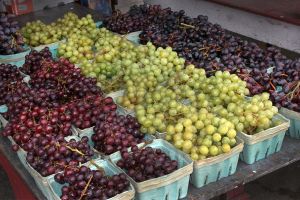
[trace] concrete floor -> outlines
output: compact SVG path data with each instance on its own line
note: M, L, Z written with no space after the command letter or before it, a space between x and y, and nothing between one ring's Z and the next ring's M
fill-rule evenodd
M291 165L259 179L246 185L245 190L249 195L251 200L300 200L300 161ZM7 176L0 166L0 200L15 200L15 198L7 177Z

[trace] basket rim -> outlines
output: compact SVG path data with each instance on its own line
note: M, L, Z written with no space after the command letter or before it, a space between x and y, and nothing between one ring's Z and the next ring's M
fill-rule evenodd
M269 139L279 134L283 131L287 131L290 126L290 120L278 113L273 117L282 118L280 119L284 122L283 123L279 125L265 130L260 132L253 135L250 135L243 132L238 132L238 136L243 140L245 144L255 144L264 140Z
M130 181L130 188L127 190L113 197L108 199L109 200L122 200L133 199L135 194L135 189L131 183ZM54 182L55 182L54 177L55 176L54 174L47 177L47 182L50 188L50 190L52 194L55 199L60 200L59 196L57 194L54 190L51 183ZM109 165L111 165L116 168L114 168L118 173L122 173L122 171L116 167L112 163L105 159L98 158L93 161L98 164L100 163L100 165L106 163ZM87 163L83 164L84 166L88 165L89 161ZM59 184L58 182L57 184Z
M174 147L173 145L166 141L162 139L154 139L153 142L163 143L165 145L169 148L172 148L175 152L181 156L182 160L184 160L185 164L186 165L169 174L167 174L163 176L151 179L141 182L137 182L130 177L125 171L116 165L116 159L112 160L111 161L114 165L124 172L133 184L135 186L136 192L140 193L151 190L156 188L165 186L175 182L185 177L185 176L189 176L193 171L193 162L189 156L183 152ZM152 142L151 144L145 145L147 146L153 144Z
M296 119L296 120L300 120L300 112L298 112L282 107L281 107L279 111L280 113L281 114L289 118Z
M200 168L206 166L215 164L219 162L221 162L229 158L238 153L242 152L244 145L244 141L238 136L236 137L237 141L237 145L230 150L230 152L221 154L217 156L207 158L202 160L196 161L194 163L194 168Z

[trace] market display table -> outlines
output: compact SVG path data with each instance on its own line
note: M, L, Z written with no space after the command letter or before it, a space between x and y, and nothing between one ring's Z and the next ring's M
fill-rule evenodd
M233 190L236 188L263 176L299 160L300 160L300 152L298 149L300 142L299 140L292 139L286 136L283 143L281 151L270 156L267 159L259 161L252 165L248 165L240 161L238 165L236 173L234 175L227 177L198 189L194 187L190 184L187 199L200 200L207 200ZM10 178L11 183L14 189L15 195L17 199L24 199L28 200L35 199L46 199L40 190L39 190L30 174L29 174L20 161L16 153L12 151L10 141L6 138L0 137L0 164L5 170ZM58 18L63 16L63 14L70 11L75 13L81 17L89 13L93 15L95 21L102 19L102 16L93 10L81 6L75 3L71 3L57 8L49 9L45 11L40 11L16 17L21 26L31 21L38 20L48 23L55 21Z
M300 142L299 140L292 139L286 136L283 143L281 151L270 156L267 159L259 161L252 165L248 165L240 161L238 165L236 173L234 175L221 179L217 182L211 183L203 187L198 189L193 187L190 183L188 195L186 199L193 200L207 200L225 193L245 184L270 173L281 168L300 160L300 151L298 150ZM46 199L41 192L37 187L33 179L21 163L15 152L14 153L11 149L10 141L6 138L0 137L0 156L4 156L9 162L14 169L23 180L24 182L37 199L43 200Z

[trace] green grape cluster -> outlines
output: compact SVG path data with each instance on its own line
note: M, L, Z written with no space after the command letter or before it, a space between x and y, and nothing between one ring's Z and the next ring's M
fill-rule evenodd
M151 43L146 43L148 44L137 49L137 54L138 58L136 63L130 63L131 67L126 69L124 79L126 83L126 88L124 96L118 99L118 103L127 108L132 110L137 105L141 104L143 101L146 93L154 91L157 86L164 84L166 84L170 76L171 76L178 71L182 70L184 66L184 59L178 57L177 53L171 50L173 49L169 47L164 49L160 47L156 49ZM139 50L143 52L139 54Z
M92 47L93 45L93 40L88 37L84 35L81 35L73 34L69 36L67 41L60 44L58 50L58 56L67 58L73 63L81 63L92 59L94 55Z
M25 42L31 46L36 46L54 43L66 38L71 34L84 35L89 35L89 38L96 37L97 33L96 25L92 18L92 17L89 13L87 16L80 19L76 14L69 12L62 17L64 18L59 18L57 21L50 24L45 24L39 20L32 22L28 22L23 28L22 26L21 32L24 37Z
M279 125L281 122L273 117L278 113L277 107L273 106L271 101L269 99L269 93L262 93L264 94L257 95L247 100L242 101L238 102L233 102L228 104L226 108L221 105L216 106L212 110L219 115L226 118L235 124L236 130L240 132L244 132L247 134L254 134L275 126Z
M134 87L139 84L131 80L131 85L127 86L127 99L122 98L123 102L127 106L131 104L130 98L135 98L134 94L139 94L140 99L135 106L135 113L138 120L142 124L141 132L153 134L158 132L165 133L165 139L173 143L175 147L189 154L193 160L199 160L229 152L236 144L236 138L237 132L244 132L247 134L253 134L277 125L282 122L275 120L274 115L279 111L272 104L267 93L257 95L252 98L246 98L249 92L246 87L246 83L237 77L226 72L216 72L215 76L206 77L204 69L197 69L193 65L189 65L185 68L171 74L168 79L164 84L159 84L153 89L143 87L139 88Z
M82 72L88 76L97 78L99 85L103 90L103 91L107 93L118 90L123 89L124 85L124 72L127 67L130 67L131 64L137 62L137 52L143 47L136 47L129 41L125 38L119 35L113 33L102 27L99 31L95 45L95 54L91 62L83 62L81 66Z

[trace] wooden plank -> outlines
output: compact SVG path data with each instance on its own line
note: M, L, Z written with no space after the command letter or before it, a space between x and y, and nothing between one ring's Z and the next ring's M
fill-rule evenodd
M247 165L240 160L237 168L237 172L233 175L222 179L217 182L208 184L208 185L198 189L190 185L189 191L187 199L207 200L214 197L225 193L238 187L261 177L288 165L300 160L300 153L299 149L300 145L300 140L291 139L287 135L284 140L283 145L281 151L270 156L266 159L257 162L251 165Z

